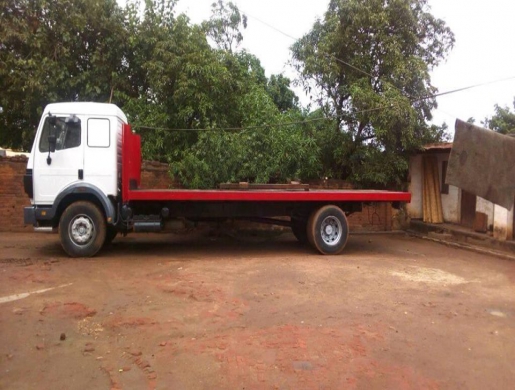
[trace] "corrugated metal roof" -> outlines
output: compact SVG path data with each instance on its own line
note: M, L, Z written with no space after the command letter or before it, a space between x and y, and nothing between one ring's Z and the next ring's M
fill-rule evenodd
M440 143L425 144L422 148L425 151L435 151L442 150L440 151L451 150L452 148L453 144L452 142L448 142L442 143L444 142Z

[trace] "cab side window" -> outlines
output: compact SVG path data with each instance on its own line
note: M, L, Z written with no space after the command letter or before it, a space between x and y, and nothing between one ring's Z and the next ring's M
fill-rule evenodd
M107 119L88 119L87 123L88 123L87 143L89 147L100 148L108 148L110 145L110 121Z
M77 147L81 145L81 121L75 116L68 117L57 117L55 123L56 124L51 124L48 116L45 121L39 144L39 152L48 152L49 148L48 141L48 137L51 133L56 136L56 151L73 148Z

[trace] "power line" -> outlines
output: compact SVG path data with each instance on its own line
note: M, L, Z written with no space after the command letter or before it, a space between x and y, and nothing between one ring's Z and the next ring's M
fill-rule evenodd
M249 14L243 10L242 11L242 12L244 15L249 17L263 24L281 34L295 41L299 39L293 36L289 34L284 32L270 24L256 17Z
M325 56L338 62L362 74L372 78L375 81L381 78L372 74L362 69L357 67L346 61L331 54L325 54ZM245 15L265 25L283 35L295 41L300 40L291 35L282 31L274 26L256 17L242 11ZM414 99L414 98L398 87L392 82L386 81L388 80L383 80L383 82L390 85L404 95L404 94L410 99ZM426 97L422 99L427 99Z
M497 80L473 85L453 90L435 94L429 95L422 97L418 98L414 98L408 95L407 97L413 102L420 101L447 95L471 89L504 81L512 80L515 79L515 76ZM378 79L380 77L375 76L370 73L351 64L350 63L330 54L326 54L326 56L339 62L365 75L374 79ZM281 34L295 41L299 40L298 39L289 34L262 20L261 19L247 13L242 10L243 13L253 19L263 24ZM404 94L404 92L398 87L393 84L394 83L387 82L399 91Z
M505 81L514 80L515 76L511 76L509 77L495 80L476 84L461 88L456 89L449 91L444 92L431 95L427 97L422 98L419 100L425 100L423 99L438 97L447 95L472 89L480 87L494 84Z
M319 118L308 119L299 121L260 125L243 127L210 128L192 129L178 128L178 129L158 127L142 126L132 126L136 129L169 131L186 132L222 131L242 131L272 127L284 127L326 120L332 120L351 115L356 116L364 113L382 110L386 108L391 108L392 104L375 108L363 110L348 114L343 114L338 116ZM515 79L515 76L477 84L440 93L432 94L417 98L407 96L412 103L456 93L496 83ZM293 36L258 18L246 12L240 7L242 13L251 18L281 34L295 41L299 40ZM379 77L373 75L333 55L327 54L326 56L335 60L373 79L378 79ZM405 93L391 82L386 82L403 94Z
M331 54L326 54L326 56L351 68L373 79L377 79L380 77L375 76L368 72L353 65L348 62L341 59ZM291 35L282 31L274 26L256 17L249 14L242 10L245 15L259 22L281 34L297 42L299 39L294 37ZM404 94L404 92L398 87L393 84L394 83L386 82L391 85L399 91Z
M180 128L150 127L151 126L133 126L134 129L157 130L166 131L189 132L201 132L232 131L242 131L267 128L270 127L284 127L320 121L330 121L344 117L355 116L370 112L379 111L388 108L392 108L391 104L374 108L362 110L355 112L330 117L316 118L309 119L298 121L268 124L243 127L229 127L207 128L192 129ZM439 93L425 96L420 98L410 99L411 103L417 102L429 99L447 95L485 86L505 81L514 80L515 76L504 78L476 84Z
M188 132L199 132L238 131L242 131L260 129L272 127L284 127L321 121L329 121L340 118L353 115L354 116L365 113L377 111L391 107L391 105L385 105L379 107L357 111L352 113L338 115L330 117L315 118L298 121L278 123L241 127L210 128L187 129L185 128L169 128L161 127L139 126L132 126L133 129L158 130L165 131Z

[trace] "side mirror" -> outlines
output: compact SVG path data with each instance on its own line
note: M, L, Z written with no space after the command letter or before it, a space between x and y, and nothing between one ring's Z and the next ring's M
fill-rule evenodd
M49 154L50 153L54 153L56 149L56 142L57 140L55 135L54 134L50 134L48 137Z
M50 155L50 154L55 152L56 151L56 147L57 139L55 132L55 127L57 123L57 117L52 115L53 114L49 113L48 122L50 126L48 138L47 137L48 145L48 155L46 160L48 165L51 165L52 159Z

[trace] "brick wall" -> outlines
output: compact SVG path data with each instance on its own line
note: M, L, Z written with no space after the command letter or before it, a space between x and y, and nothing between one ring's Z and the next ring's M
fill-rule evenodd
M154 189L183 188L180 184L172 179L169 174L169 168L168 164L158 162L150 161L142 161L141 178L141 188Z
M354 213L347 218L352 231L392 231L392 208L390 203L375 203L377 204L365 205L363 207L362 212Z
M392 230L392 208L390 203L377 203L363 206L362 212L352 214L348 219L348 221L352 231L388 231ZM351 183L341 180L328 179L330 180L321 180L309 182L310 188L315 189L353 189L353 185Z
M23 189L23 177L26 170L27 158L23 156L17 156L15 157L0 157L0 231L32 231L32 227L24 227L23 220L23 208L31 204Z
M30 205L30 201L23 188L23 177L25 173L27 164L27 158L23 156L18 156L14 157L0 157L0 231L33 231L32 226L25 226L23 223L23 208ZM141 188L169 188L171 187L178 188L181 186L172 180L168 173L168 165L162 163L145 161L142 163L141 182Z
M0 231L32 231L32 227L23 225L23 208L31 204L23 188L23 176L26 170L27 158L20 155L20 157L0 157ZM387 231L392 230L392 223L394 229L398 228L396 211L392 213L392 206L388 203L379 204L365 205L362 212L352 214L349 218L349 223L352 231ZM168 168L166 164L145 161L142 165L141 182L141 188L180 188L180 184L173 181L168 172ZM310 188L339 189L348 189L353 187L344 181L320 181L310 183Z

